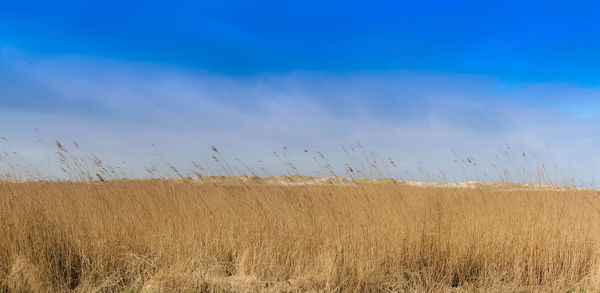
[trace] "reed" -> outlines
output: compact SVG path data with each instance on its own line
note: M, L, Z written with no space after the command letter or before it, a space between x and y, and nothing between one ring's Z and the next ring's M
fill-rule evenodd
M596 191L526 187L507 184L483 184L472 188L413 186L397 181L354 180L343 183L302 184L302 180L293 178L277 183L281 178L216 177L199 179L112 180L104 182L0 182L0 292L142 292L257 291L261 292L304 291L322 292L407 291L565 291L574 290L597 291L600 287L600 198Z
M301 176L303 157L293 154L286 146L274 154L289 175L275 177L261 162L259 172L239 159L229 160L220 148L210 146L212 160L207 163L192 162L190 171L172 165L159 153L164 166L147 166L148 178L133 179L120 166L112 167L97 156L83 154L76 143L73 148L55 141L57 165L51 165L49 154L47 178L11 149L0 154L0 264L0 292L381 292L537 292L542 291L595 292L600 290L600 195L596 190L544 185L518 185L509 181L550 183L546 168L536 161L533 168L523 169L504 149L496 170L504 183L434 184L436 177L421 169L425 183L381 178L404 174L395 162L358 146L341 147L349 161L340 173L321 151L305 149L301 151L316 177ZM475 180L483 179L475 158L455 154L456 162ZM524 152L519 159L528 160Z

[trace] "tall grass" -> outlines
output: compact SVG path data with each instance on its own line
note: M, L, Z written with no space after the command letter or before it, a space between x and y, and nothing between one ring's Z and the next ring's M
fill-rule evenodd
M267 184L259 179L249 180L123 180L100 183L48 182L0 183L0 292L97 292L300 291L474 291L553 291L583 288L587 291L600 290L600 198L595 191L514 190L505 186L490 185L474 189L414 187L399 183L360 183L353 185L287 186Z
M156 167L147 167L154 179L118 179L127 176L117 168L112 168L95 156L81 157L57 141L57 155L66 180L40 180L39 172L19 170L17 154L9 151L0 157L6 180L0 180L0 292L306 292L362 292L483 291L487 292L532 291L600 291L600 194L592 190L545 188L504 183L474 185L469 188L412 185L395 180L359 180L365 177L388 177L396 167L395 162L364 150L344 149L350 160L342 174L355 180L316 181L300 176L267 178L230 176L239 173L235 161L250 173L271 175L267 170L254 171L240 160L229 160L215 147L211 147L217 166L208 167L195 163L192 171L182 171L167 162L168 167L177 179L167 179ZM321 152L306 150L317 167L314 176L339 175ZM284 149L274 154L291 174L298 172L297 158ZM475 163L472 157L463 158L466 173ZM209 177L210 170L229 177ZM536 175L545 180L543 167Z

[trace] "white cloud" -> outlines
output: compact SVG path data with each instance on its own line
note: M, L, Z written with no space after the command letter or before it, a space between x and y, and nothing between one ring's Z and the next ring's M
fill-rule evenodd
M416 178L422 177L419 167L429 174L439 174L442 169L450 180L473 179L496 180L499 173L491 164L512 170L544 163L548 169L560 168L564 173L553 175L558 181L571 176L571 167L583 180L590 181L600 169L600 156L596 154L596 145L600 143L599 131L594 128L600 117L594 113L594 98L600 91L571 85L538 84L509 87L496 80L481 76L420 72L359 73L335 74L304 72L231 77L150 64L128 63L71 56L65 57L30 56L5 50L0 59L0 75L6 77L0 84L0 135L10 139L11 147L43 170L46 163L46 148L36 142L34 128L40 129L49 143L58 138L65 142L77 141L86 153L96 153L114 164L127 161L133 175L143 176L143 166L163 163L150 143L155 143L166 159L185 171L192 160L211 164L209 145L218 145L232 163L238 158L257 171L260 159L274 173L283 171L282 166L271 153L289 146L292 159L306 171L316 166L303 149L321 150L339 170L352 161L341 150L340 145L355 145L359 142L385 159L392 158L400 166L394 175L402 175L406 168ZM453 149L459 154L458 160L473 156L479 167L464 169L454 161ZM498 155L508 146L512 147L511 159ZM581 110L583 102L591 106Z

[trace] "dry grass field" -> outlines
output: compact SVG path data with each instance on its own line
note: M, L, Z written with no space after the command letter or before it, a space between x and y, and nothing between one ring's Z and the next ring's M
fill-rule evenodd
M600 196L597 191L527 187L505 184L483 184L466 187L446 186L416 186L390 180L372 181L363 180L301 184L282 184L264 179L244 178L124 180L91 183L75 182L20 182L0 181L0 292L473 292L597 292L600 288Z

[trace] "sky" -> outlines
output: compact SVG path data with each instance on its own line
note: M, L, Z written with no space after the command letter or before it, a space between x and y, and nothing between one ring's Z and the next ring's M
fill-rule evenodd
M286 173L286 166L272 153L286 154L308 175L330 163L342 175L353 159L342 151L341 145L376 153L382 162L392 159L398 167L387 175L409 179L498 181L509 168L513 182L519 172L538 178L537 167L543 165L552 181L563 183L576 177L580 184L595 184L595 174L600 174L600 131L596 126L600 120L600 38L600 22L595 15L600 3L575 1L365 1L172 1L17 1L3 4L0 10L0 124L1 148L22 164L30 163L47 176L58 176L53 144L56 139L74 149L73 141L81 146L80 155L96 154L112 164L124 166L130 176L144 176L145 166L166 167L166 161L182 170L190 169L192 160L215 168L210 145L218 146L222 154L239 170L267 168L272 174ZM318 150L327 157L327 163L312 159Z

